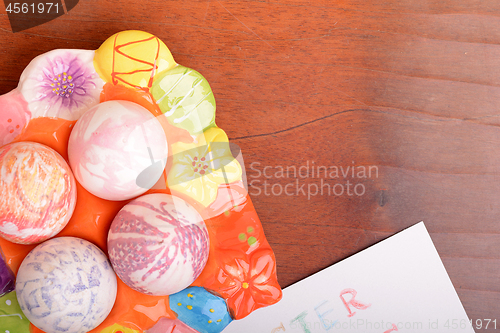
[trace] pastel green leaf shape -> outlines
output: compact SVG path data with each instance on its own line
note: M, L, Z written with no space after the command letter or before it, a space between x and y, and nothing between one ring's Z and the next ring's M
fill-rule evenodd
M186 130L192 134L200 133L206 128L214 124L216 106L214 97L208 81L198 72L192 69L179 65L171 69L160 73L155 79L151 88L151 93L163 114L165 115L170 123L175 126Z
M0 333L30 333L30 323L23 313L18 303L16 294L15 290L11 292L6 294L0 298Z

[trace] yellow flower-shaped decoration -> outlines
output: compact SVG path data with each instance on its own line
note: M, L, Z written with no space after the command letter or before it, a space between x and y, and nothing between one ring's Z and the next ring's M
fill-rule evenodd
M106 328L99 333L140 333L139 331L117 324L113 324L113 325Z
M226 184L241 180L242 170L240 165L231 153L227 135L223 130L217 127L212 127L207 130L198 136L194 143L187 143L177 142L172 145L172 166L168 174L167 179L168 187L174 192L181 193L190 197L206 207L216 200L218 187L221 184Z

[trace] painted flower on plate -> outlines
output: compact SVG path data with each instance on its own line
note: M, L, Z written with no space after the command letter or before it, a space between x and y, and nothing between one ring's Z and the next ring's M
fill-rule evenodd
M4 295L9 292L13 291L15 286L15 276L3 258L4 258L3 253L1 247L0 250L0 297Z
M148 329L145 333L199 333L198 331L185 324L178 319L171 319L166 317L162 317L152 328ZM127 332L122 332L125 333Z
M99 103L100 94L104 83L95 71L93 64L94 51L84 50L72 50L58 49L43 54L33 59L23 72L20 79L18 88L21 93L28 103L28 109L32 114L32 118L43 117L56 117L71 120L76 120L91 107Z
M186 143L178 142L172 145L172 166L168 174L167 179L168 187L175 193L189 197L200 203L206 207L216 200L219 184L226 184L240 180L242 175L242 169L236 159L232 156L227 136L223 130L216 127L212 127L198 136L194 143Z
M268 249L262 249L254 252L248 256L242 256L240 253L227 251L227 256L218 256L218 269L212 281L207 281L205 287L221 295L226 301L234 319L242 319L258 308L264 307L278 302L282 296L282 291L277 281L275 259L272 250Z
M5 145L13 141L24 129L31 118L31 114L28 110L27 103L17 89L15 89L8 93L0 96L0 146Z
M17 297L16 291L12 291L0 297L0 332L2 333L6 332L13 333L27 333L32 332L29 321L22 311L18 302Z
M216 106L215 99L208 81L198 72L192 69L179 65L169 70L163 72L156 77L150 91L161 111L172 125L186 130L193 134L198 134L208 127L215 125L215 114Z
M116 323L104 329L99 332L100 333L140 333L138 330L123 326L119 324Z

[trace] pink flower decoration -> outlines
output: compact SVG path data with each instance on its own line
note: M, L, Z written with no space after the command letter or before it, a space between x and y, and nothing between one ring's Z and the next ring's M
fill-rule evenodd
M269 249L264 249L253 252L248 256L243 257L238 251L223 257L227 260L218 260L219 268L213 280L206 283L205 288L212 290L225 298L233 318L236 319L242 319L258 308L264 307L278 302L282 296L282 292L277 280L274 253Z
M31 118L31 114L28 110L27 103L17 89L16 89L6 94L0 96L0 146L5 145L12 142L22 131Z
M188 326L179 320L177 319L172 319L163 317L151 328L146 331L146 333L166 333L164 332L173 333L199 333L198 331Z
M210 218L215 217L221 214L229 212L231 209L238 212L243 208L246 201L247 193L242 181L238 181L230 184L220 184L218 188L216 200L205 209L204 214L204 218Z

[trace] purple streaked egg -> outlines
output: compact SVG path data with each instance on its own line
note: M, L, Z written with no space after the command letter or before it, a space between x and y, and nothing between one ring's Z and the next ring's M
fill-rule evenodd
M176 293L188 287L201 273L207 261L209 252L209 240L207 228L200 214L189 204L180 198L165 193L156 193L142 196L125 205L116 216L111 225L108 236L108 255L116 273L123 282L133 289L146 294L158 296Z
M32 324L46 332L84 333L90 331L103 322L110 312L115 302L117 291L117 279L104 252L92 243L76 237L60 237L51 239L35 247L22 262L17 275L15 288L20 308Z

